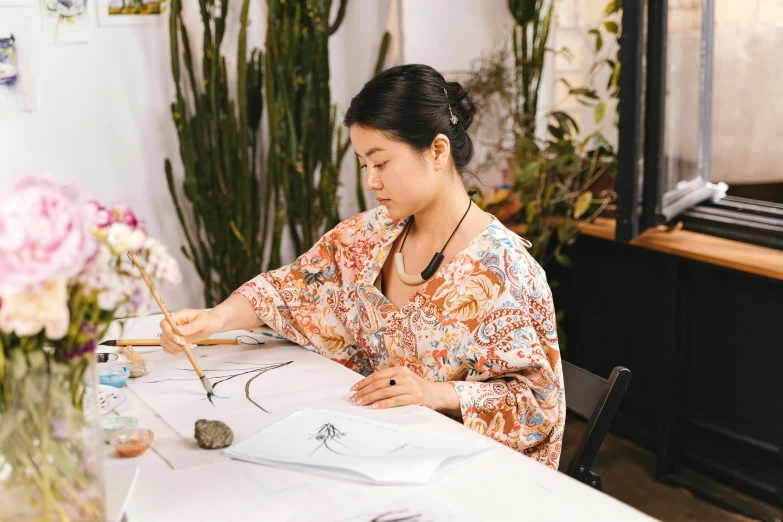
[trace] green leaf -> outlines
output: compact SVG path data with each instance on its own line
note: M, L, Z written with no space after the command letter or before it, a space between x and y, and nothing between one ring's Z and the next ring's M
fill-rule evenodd
M573 265L571 258L564 254L556 253L554 257L557 262L562 266L567 267L572 267Z
M587 212L592 202L593 196L592 191L585 191L580 194L576 199L574 205L574 218L578 219Z
M560 127L564 129L564 131L569 132L569 126L573 132L573 133L578 135L579 131L579 127L577 123L572 116L562 111L556 111L551 114L557 120L560 125Z
M565 220L558 226L557 231L557 237L560 242L564 241L568 234L570 226L569 220Z
M524 169L518 169L515 173L516 180L519 185L523 186L533 181L538 178L541 168L541 164L537 162L527 164Z
M530 138L526 136L520 136L517 141L517 150L527 152L534 152L538 153L540 150L539 146Z
M605 9L605 13L606 15L610 15L622 9L622 0L611 0L607 5Z
M598 95L596 94L594 90L589 89L585 88L577 88L569 90L569 94L574 95L581 95L593 99L598 99Z
M603 119L606 113L607 105L603 100L596 105L594 113L595 122L600 123Z
M574 153L561 153L545 163L544 168L547 171L560 168L561 167L570 161L574 159Z
M587 33L592 34L596 37L595 46L595 52L598 53L602 49L603 45L603 39L601 33L596 29L592 29Z
M612 74L609 82L610 88L615 89L619 86L619 79L621 67L621 63L618 61L614 63Z
M535 202L531 200L526 207L526 222L529 226L533 222L537 214L537 207Z
M609 33L613 34L617 34L619 31L619 27L617 23L613 21L607 21L604 23L604 27Z
M556 189L556 185L552 184L545 189L543 198L542 203L542 209L547 209L553 196Z

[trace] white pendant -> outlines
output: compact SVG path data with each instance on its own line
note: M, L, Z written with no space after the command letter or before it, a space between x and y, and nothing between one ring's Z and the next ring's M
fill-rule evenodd
M425 281L420 274L411 275L405 272L403 253L396 253L394 256L396 274L402 282L410 286L417 286L425 283Z

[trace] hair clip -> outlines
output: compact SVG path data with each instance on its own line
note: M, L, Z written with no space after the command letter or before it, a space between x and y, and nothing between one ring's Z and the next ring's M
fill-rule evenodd
M452 125L456 125L458 121L457 117L453 114L451 107L449 102L448 107L450 114L450 121ZM446 96L448 102L448 95L446 90L444 87L444 93Z

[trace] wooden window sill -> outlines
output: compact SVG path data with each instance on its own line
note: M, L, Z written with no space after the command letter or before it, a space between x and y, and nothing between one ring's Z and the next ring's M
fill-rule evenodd
M783 251L684 230L656 228L647 230L629 244L631 245L710 264L783 281ZM594 222L582 226L581 234L610 241L615 239L615 220L608 218L597 218Z

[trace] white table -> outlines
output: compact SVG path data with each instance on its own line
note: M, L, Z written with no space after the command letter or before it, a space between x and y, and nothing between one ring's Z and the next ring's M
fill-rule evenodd
M632 508L565 475L550 469L498 443L491 443L491 449L470 458L448 473L426 486L379 486L346 481L284 469L219 458L219 453L214 453L217 462L175 471L153 450L135 459L121 459L108 445L104 461L107 489L113 499L122 494L121 477L128 477L136 466L140 466L139 476L129 500L126 516L129 522L224 521L368 521L393 510L408 509L408 513L424 515L416 522L501 520L592 521L640 521L653 519ZM444 416L422 406L384 410L379 418L386 422L418 427L446 436L484 437ZM139 416L141 426L153 429L156 438L153 448L172 443L192 448L192 443L184 440L147 406L131 389L125 386L127 400L114 411L119 415ZM335 400L344 411L351 386L361 376L324 358L321 371L332 372L335 382L345 382ZM301 408L306 408L317 402L321 408L325 390L307 390L307 375L302 375ZM159 330L150 326L149 339L157 336ZM363 408L351 406L355 415L362 415ZM193 447L191 451L204 458L203 450ZM277 350L273 346L258 350ZM156 320L144 324L157 325Z

